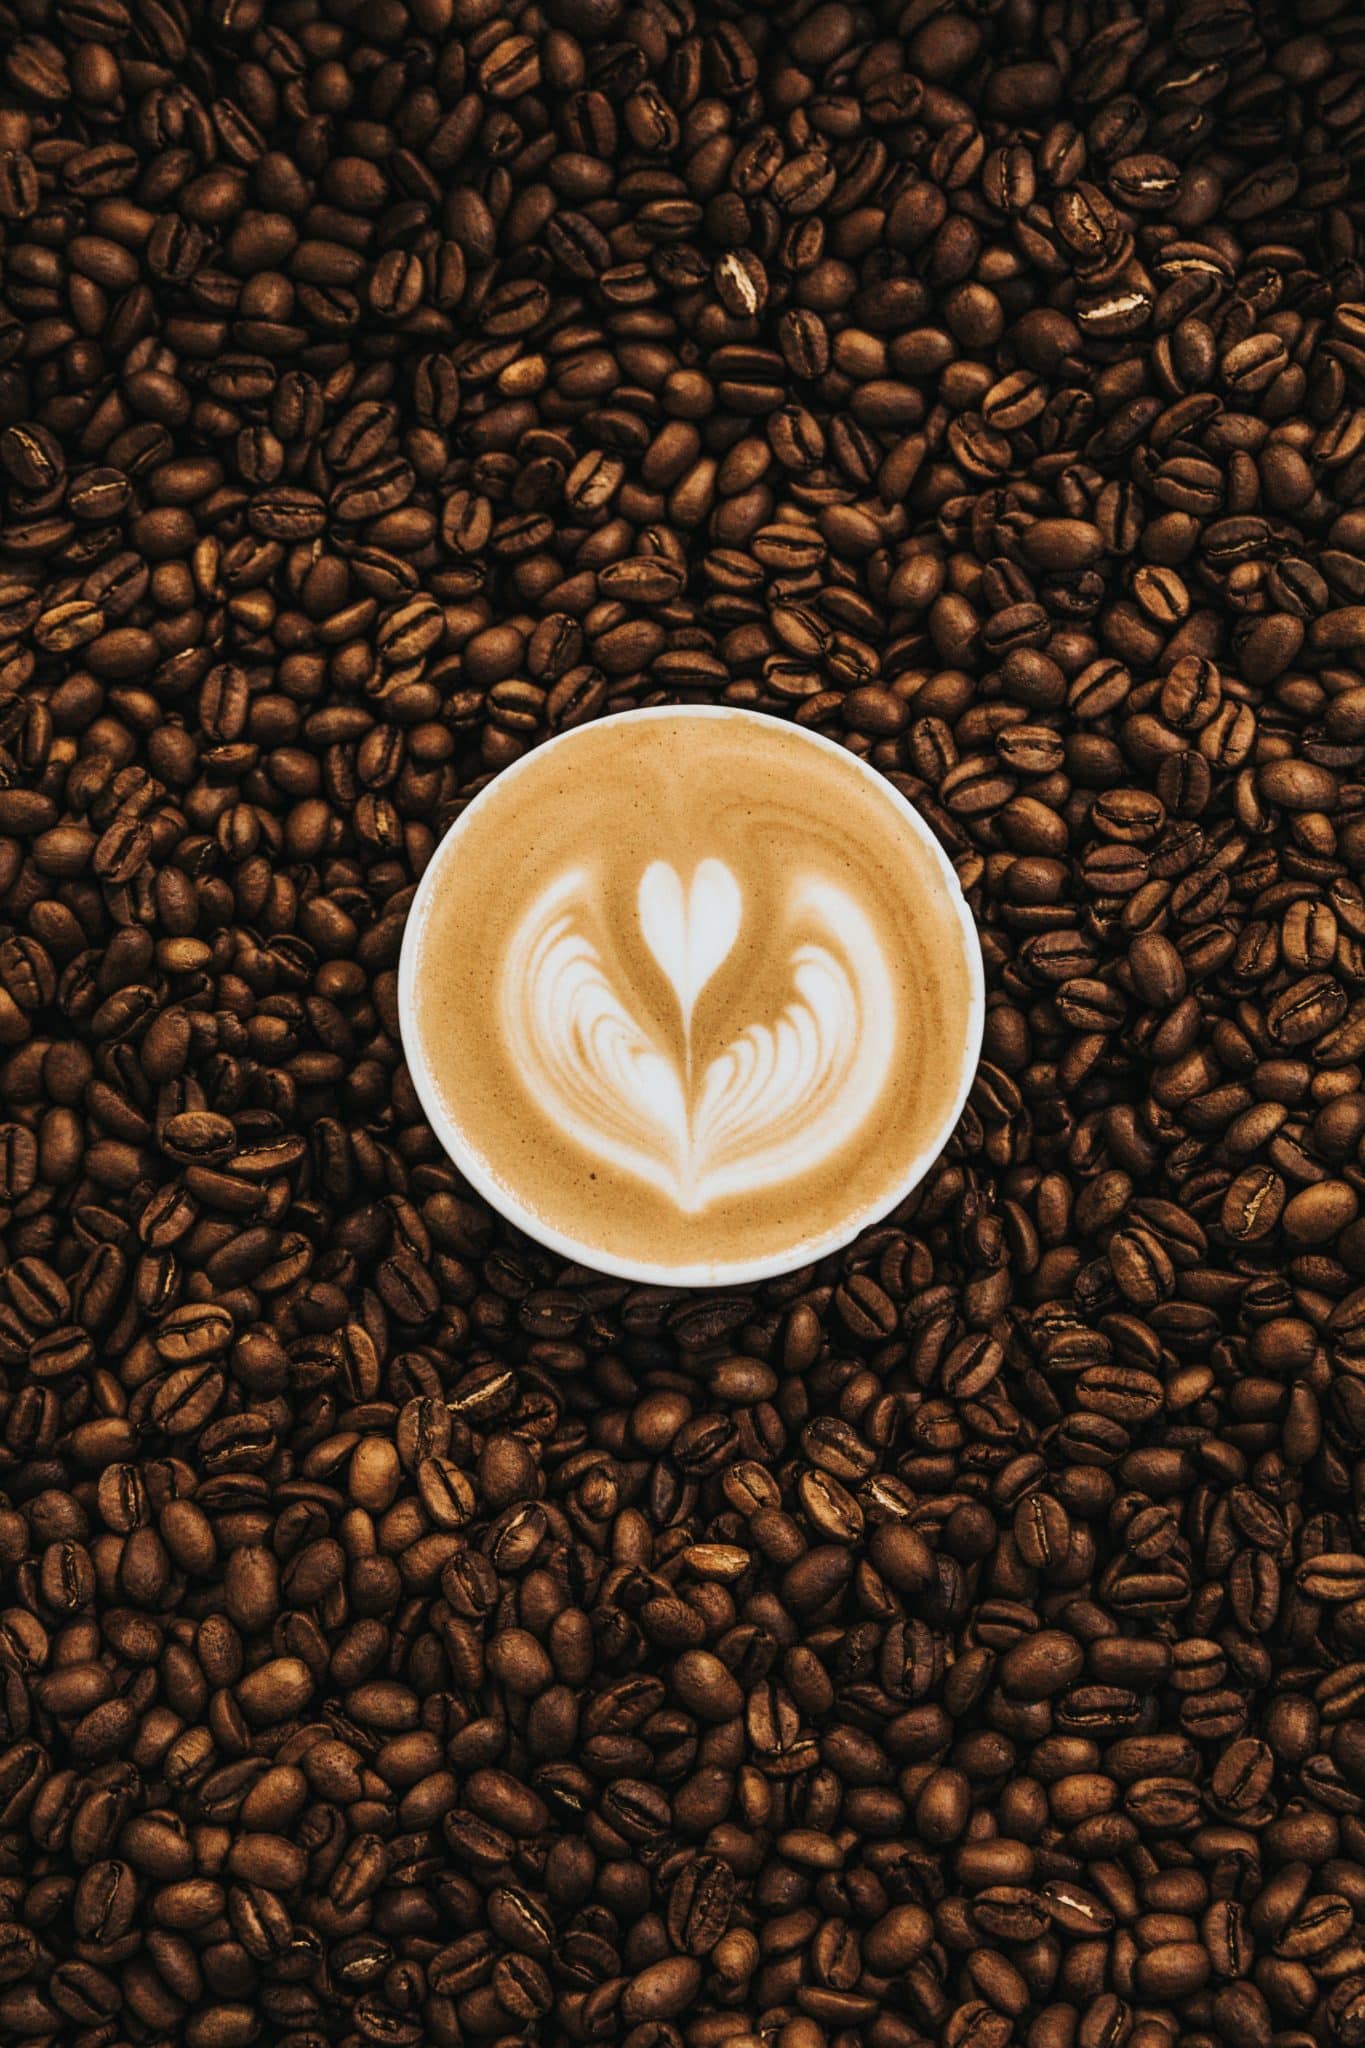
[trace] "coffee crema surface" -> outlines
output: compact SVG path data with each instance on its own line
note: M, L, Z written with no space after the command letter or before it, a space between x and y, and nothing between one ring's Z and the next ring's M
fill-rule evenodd
M599 1265L725 1273L788 1256L792 1265L846 1236L896 1202L918 1158L941 1144L975 1062L981 1003L952 872L890 787L838 747L756 714L638 713L581 728L505 771L457 823L414 910L413 961L405 1026L415 1079L460 1138L456 1161L527 1229Z

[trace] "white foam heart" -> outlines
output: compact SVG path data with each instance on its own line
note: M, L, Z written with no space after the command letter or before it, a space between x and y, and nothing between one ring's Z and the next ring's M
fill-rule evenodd
M698 864L686 893L676 869L661 861L652 862L641 877L637 895L638 914L645 943L672 986L680 1006L685 1034L689 1035L696 998L734 948L741 922L741 893L731 870L720 860L707 857Z
M644 870L637 897L642 936L677 998L681 1028L677 1047L661 1046L612 986L597 949L581 928L592 918L590 877L578 868L563 875L533 900L508 949L499 985L499 1013L517 1071L549 1120L591 1157L638 1177L693 1214L717 1199L767 1187L816 1167L846 1142L872 1110L885 1081L894 1045L894 991L877 936L856 901L841 887L818 876L798 876L791 885L788 909L792 922L818 935L801 939L790 955L792 995L776 1019L755 1019L694 1079L690 1028L697 998L734 948L743 920L743 895L731 870L718 859L701 862L686 890L674 869L659 861Z

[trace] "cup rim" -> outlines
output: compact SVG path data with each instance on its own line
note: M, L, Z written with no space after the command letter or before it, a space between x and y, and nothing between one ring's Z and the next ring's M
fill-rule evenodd
M979 1066L984 1031L985 981L980 935L957 876L944 848L909 799L869 763L831 738L784 719L743 707L709 703L642 707L609 714L553 735L498 772L472 799L439 840L418 883L407 917L400 946L397 995L400 1036L407 1068L422 1109L444 1151L461 1175L501 1216L535 1242L571 1261L608 1276L661 1287L713 1288L743 1285L793 1272L845 1247L867 1228L895 1209L928 1174L958 1123ZM886 1196L825 1232L766 1258L669 1265L617 1255L544 1223L494 1175L445 1109L428 1065L416 1023L417 958L427 914L468 820L485 800L542 761L546 754L587 734L630 721L680 718L736 721L778 728L850 765L898 809L933 860L958 925L967 967L969 994L961 1078L950 1109Z

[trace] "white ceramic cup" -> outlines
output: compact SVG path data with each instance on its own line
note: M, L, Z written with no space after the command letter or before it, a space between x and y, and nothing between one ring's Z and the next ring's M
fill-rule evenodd
M903 1201L931 1170L958 1121L980 1059L985 1014L984 975L979 936L955 873L941 845L911 804L886 778L836 742L786 721L726 705L652 707L624 712L557 735L514 762L471 801L440 842L420 881L405 928L400 957L398 991L400 1028L412 1083L434 1132L458 1170L493 1208L533 1239L572 1260L605 1274L665 1286L712 1287L744 1284L788 1272L841 1248ZM910 1161L891 1192L865 1211L843 1218L824 1235L757 1260L727 1260L719 1243L713 1261L676 1266L650 1264L550 1227L493 1175L450 1114L433 1077L416 1020L419 958L425 915L458 870L463 835L472 817L513 779L540 774L550 756L562 771L578 741L606 725L651 718L723 720L767 727L776 724L808 746L852 764L921 843L957 922L969 984L961 1081L950 1108L924 1148Z

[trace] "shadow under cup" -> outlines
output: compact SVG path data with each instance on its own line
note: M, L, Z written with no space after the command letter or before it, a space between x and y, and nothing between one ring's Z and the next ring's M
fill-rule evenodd
M793 1270L843 1245L898 1206L935 1163L961 1113L980 1055L985 1000L980 942L950 861L905 796L847 748L785 721L721 706L629 711L558 735L505 770L467 806L438 847L419 885L401 947L398 1009L409 1072L432 1127L460 1173L515 1226L568 1259L610 1274L668 1286L743 1283Z

